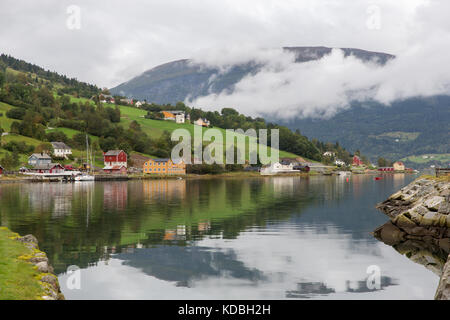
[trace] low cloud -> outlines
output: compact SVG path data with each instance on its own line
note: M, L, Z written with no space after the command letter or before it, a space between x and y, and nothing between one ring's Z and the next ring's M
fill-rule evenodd
M396 100L419 96L427 96L450 93L450 57L447 53L450 37L431 38L425 43L411 47L383 66L373 62L364 62L353 56L345 57L342 50L336 49L322 59L303 63L295 63L294 54L281 50L253 50L243 49L243 54L239 55L238 49L229 50L231 55L205 54L203 58L194 59L195 63L209 67L215 67L226 73L230 65L247 63L252 61L262 65L258 72L247 76L237 83L232 93L227 91L198 98L188 103L197 107L216 110L225 107L233 107L246 114L255 115L270 114L277 117L287 119L295 117L330 117L340 111L349 107L352 101L361 101L374 100L387 105Z

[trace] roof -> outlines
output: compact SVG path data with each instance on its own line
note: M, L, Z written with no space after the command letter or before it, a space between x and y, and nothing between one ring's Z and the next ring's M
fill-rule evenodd
M54 149L72 149L68 146L63 142L51 142L52 145Z
M404 165L403 162L399 161L395 162L394 164L400 165Z
M103 155L108 156L116 156L120 154L120 153L125 151L122 150L110 150Z
M169 111L166 110L162 111L163 113L166 112L174 115L185 114L185 111L179 110L173 110Z
M167 162L171 159L165 158L163 159L149 159L155 162Z
M167 111L162 111L163 114L165 118L174 118L175 116L176 115L172 113Z
M46 164L43 164L37 165L32 168L32 170L48 170L53 168L57 166L58 166L62 168L64 167L61 164L57 163L50 163Z
M39 159L51 159L51 158L48 154L44 153L33 153L29 158L33 157L33 156Z
M119 170L123 168L127 168L123 165L119 166L106 166L102 169L105 170Z

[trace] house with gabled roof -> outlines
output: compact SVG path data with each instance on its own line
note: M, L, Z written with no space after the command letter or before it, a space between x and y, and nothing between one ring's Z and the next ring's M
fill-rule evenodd
M32 166L34 166L46 164L50 164L52 161L52 159L48 154L44 153L33 153L28 159L28 164Z
M66 158L70 155L72 154L72 149L63 142L51 142L53 149L53 154L55 157L62 158Z
M127 158L127 154L122 150L111 150L105 153L104 154L104 165L107 170L111 170L114 167L119 167L119 169L122 167L128 168Z
M194 121L194 124L200 126L205 127L209 127L210 125L210 121L204 118L199 118L198 120Z

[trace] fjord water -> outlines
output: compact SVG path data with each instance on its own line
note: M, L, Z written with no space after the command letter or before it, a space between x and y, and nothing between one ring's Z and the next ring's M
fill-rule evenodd
M214 178L191 180L152 180L121 182L95 182L40 184L0 184L0 222L22 235L33 234L38 238L41 250L46 252L59 278L66 299L433 299L439 279L437 275L373 238L370 232L387 221L387 217L375 209L375 205L414 179L414 175L395 174L385 176L383 180L375 181L373 176L329 177ZM375 265L381 272L381 289L367 287L368 269ZM69 275L67 268L74 265L80 268L80 289L73 289L76 273Z

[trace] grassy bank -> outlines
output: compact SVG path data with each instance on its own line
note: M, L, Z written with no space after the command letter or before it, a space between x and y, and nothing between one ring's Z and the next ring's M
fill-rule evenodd
M437 177L433 175L423 175L418 178L419 179L425 179L438 181L445 182L450 182L450 175L443 176Z
M39 299L46 294L41 286L39 279L40 274L31 263L25 261L23 258L31 254L32 250L28 248L21 242L14 240L18 235L10 231L4 227L0 227L0 300L35 300Z

